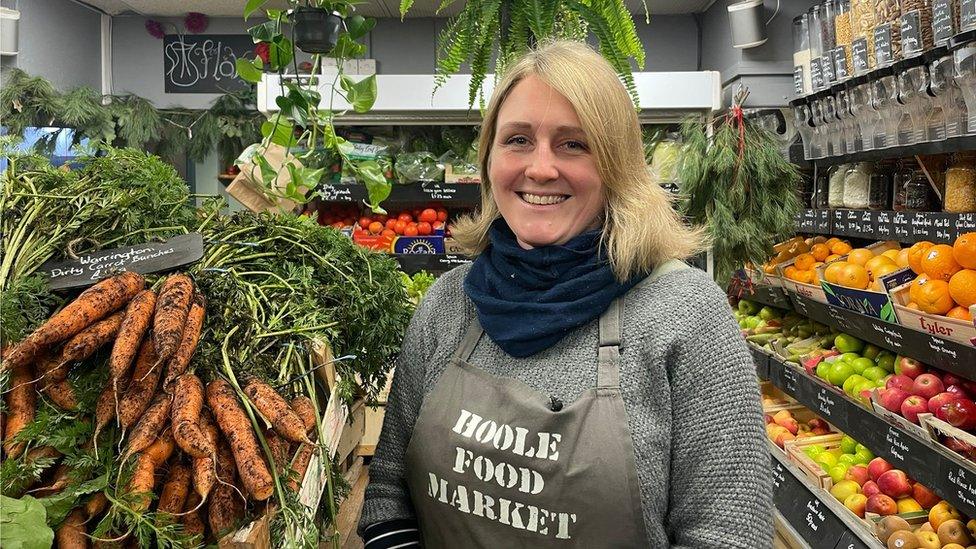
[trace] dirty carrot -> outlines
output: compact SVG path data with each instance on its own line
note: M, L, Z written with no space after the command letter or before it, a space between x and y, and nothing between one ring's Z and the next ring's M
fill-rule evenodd
M312 456L314 452L314 445L302 443L292 463L291 469L295 472L295 476L288 480L288 485L293 492L298 492L300 485L303 481Z
M170 468L157 505L157 511L161 513L167 513L173 515L179 513L183 510L189 490L191 479L190 469L181 463L177 463Z
M145 279L140 275L129 271L104 280L83 292L73 301L56 313L41 326L14 347L4 360L2 369L11 369L29 362L42 350L56 343L67 340L102 318L122 307L145 287Z
M22 430L25 426L33 421L36 413L36 392L31 383L34 376L31 367L25 364L14 369L11 378L11 389L7 396L7 415L4 436L4 449L8 457L19 457L23 452L25 444L21 442L14 442L15 435Z
M204 394L203 384L197 376L191 373L187 373L176 378L174 385L174 404L172 408L172 419L174 435L176 442L184 452L194 457L200 458L207 457L213 454L214 448L199 427L200 415L203 408Z
M218 448L218 474L223 482L214 489L208 505L208 520L211 531L217 538L234 527L239 517L243 515L243 502L236 492L234 484L235 478L234 471L235 467L232 452L226 442L222 441Z
M112 419L116 417L116 405L120 395L124 395L129 383L129 376L125 376L116 383L110 380L100 395L96 405L96 423L94 437L96 440L101 431Z
M301 417L289 406L288 402L275 391L271 386L255 377L251 377L246 383L244 389L245 393L260 413L270 421L276 432L292 442L302 442L307 441L306 430Z
M143 342L136 360L136 364L128 387L124 395L120 400L118 413L120 423L125 430L131 427L148 406L156 390L162 368L161 368L152 338L147 337Z
M60 549L86 549L88 546L88 538L86 534L85 524L86 520L85 514L83 508L75 508L61 524L56 533L56 546Z
M46 383L41 390L55 405L64 410L69 411L77 410L78 402L74 388L69 380L65 379L54 383Z
M157 302L153 320L153 338L160 360L166 361L174 354L182 339L184 328L190 308L193 292L193 283L189 276L182 274L176 274L167 278L163 285Z
M184 532L191 536L203 536L205 527L201 519L198 508L202 500L198 494L191 492L188 496L183 510L184 514L179 518L184 528Z
M127 490L131 494L145 494L133 506L136 511L145 511L149 508L151 494L155 485L155 470L169 458L173 451L175 446L172 436L171 430L167 429L160 435L158 439L146 449L138 454L135 470Z
M301 419L305 427L306 433L310 431L315 427L316 421L316 415L314 405L309 397L304 395L300 395L291 401L290 406Z
M194 294L193 300L184 327L179 346L168 363L163 384L164 391L171 392L172 384L178 376L182 375L186 370L198 344L204 320L206 307L206 301L202 294Z
M271 475L263 458L250 421L237 399L236 393L229 383L222 379L216 379L207 385L207 400L216 417L218 427L228 440L243 483L254 499L261 501L265 500L273 494L274 484Z
M194 491L205 501L216 482L216 469L215 461L219 438L218 429L209 411L205 411L200 417L199 427L210 447L214 449L212 453L205 457L193 458L192 462Z
M71 468L62 462L55 470L52 481L49 485L29 491L35 497L44 497L59 493L69 484L70 480L69 475Z
M170 395L158 394L140 418L132 432L123 458L124 462L134 453L144 450L157 439L169 419L172 402Z
M268 445L274 464L275 472L280 473L285 470L289 459L289 442L279 435L272 429L266 429L264 432L265 439Z
M144 290L135 296L125 309L123 319L114 343L110 359L110 375L112 380L117 380L129 370L151 321L156 302L156 294L151 290Z
M104 493L105 492L98 492L91 497L85 504L85 513L87 520L91 520L102 513L108 507L108 500Z
M118 312L93 324L67 341L63 346L60 358L61 363L71 363L83 361L104 345L115 339L123 319L123 312Z

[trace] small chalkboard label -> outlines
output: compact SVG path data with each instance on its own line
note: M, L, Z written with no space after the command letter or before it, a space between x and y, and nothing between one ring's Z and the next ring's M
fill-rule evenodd
M842 424L846 421L844 404L845 402L843 398L835 392L825 387L820 387L814 396L816 405L814 409L817 413L829 421Z
M869 70L868 47L867 38L860 38L852 41L852 50L853 62L855 74L860 74Z
M330 202L358 202L359 198L355 195L361 194L352 192L358 188L350 185L338 185L326 184L321 187L320 192L323 200Z
M920 52L922 48L921 25L921 18L919 9L903 14L901 18L901 35L903 55L911 54Z
M846 79L849 75L847 64L847 57L846 46L839 46L833 50L833 59L835 75L837 80L841 80Z
M811 60L810 70L812 87L815 90L821 89L824 85L822 65L820 56Z
M458 187L455 185L445 185L438 183L429 183L422 185L422 192L431 200L437 201L450 200L454 199L458 191Z
M869 549L870 546L867 545L863 542L854 534L848 530L841 531L840 537L833 549Z
M976 513L976 474L952 463L947 460L945 475L946 487L950 493L946 495L955 505L961 513L970 516Z
M962 0L960 8L960 23L961 29L969 29L976 26L976 0Z
M168 270L195 262L203 257L203 239L198 232L171 238L164 242L154 242L100 251L82 255L75 260L52 262L48 262L41 266L40 270L48 275L50 289L61 289L91 285L101 279L123 271L130 271L142 274Z
M824 85L829 85L830 82L836 81L835 67L834 66L832 53L828 50L821 58L821 63L823 74Z
M892 222L895 239L904 241L912 238L912 228L907 214L903 212L894 212Z
M935 238L935 231L934 220L927 212L913 212L910 223L912 227L914 236L918 240L929 240Z
M896 325L886 323L872 320L870 328L878 338L883 339L887 349L898 352L902 349L903 345L902 341L903 337L901 332ZM895 278L888 278L887 280L895 281ZM892 285L896 284L892 281Z
M932 6L933 15L932 26L935 44L941 45L947 42L952 37L955 32L954 23L952 16L951 0L934 0Z
M793 75L794 77L794 90L796 95L799 96L803 95L804 91L804 71L802 66L795 66Z
M877 65L888 65L894 61L892 47L891 24L885 23L875 28L874 33L875 52Z
M897 467L906 470L923 470L930 466L927 456L931 451L928 447L918 442L915 438L904 432L901 428L889 425L884 434L884 441L883 448L886 448L887 459Z
M829 210L818 210L818 216L817 233L822 234L829 234L831 231L831 221L829 213Z
M784 364L782 367L782 387L785 392L795 397L799 391L798 373L788 365Z
M806 527L810 535L804 535L804 539L813 539L820 538L830 540L837 538L830 535L825 530L824 526L827 520L827 516L833 513L821 501L816 495L806 497L804 508L805 512L802 526Z
M976 231L976 214L972 213L967 213L963 214L958 214L955 225L956 226L957 234L964 234L964 233Z

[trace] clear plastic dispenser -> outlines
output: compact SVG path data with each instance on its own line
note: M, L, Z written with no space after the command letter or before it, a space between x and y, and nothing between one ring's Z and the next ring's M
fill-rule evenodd
M851 106L857 126L860 139L856 148L857 152L874 149L874 141L876 130L881 118L875 108L872 96L871 83L864 83L851 88Z
M835 99L841 137L841 142L843 146L842 154L851 154L856 152L856 144L857 130L854 117L851 111L850 98L849 92L845 89L838 92Z
M797 130L800 135L803 148L804 159L809 160L813 158L812 151L812 144L814 127L811 124L811 109L807 103L803 102L793 107L794 120L794 124Z
M823 107L820 99L814 99L810 101L811 109L811 124L813 128L812 138L811 153L813 159L821 159L827 156L826 146L824 136L824 128Z
M966 109L965 118L967 122L966 127L961 129L967 135L976 134L976 42L971 42L953 51L954 75L955 81L963 97Z
M875 148L890 148L898 145L898 129L902 105L899 103L897 81L892 71L886 69L881 71L879 77L872 82L872 98L880 119L875 138Z
M909 145L923 142L927 136L927 110L931 107L928 92L928 70L924 64L917 63L902 70L898 75L899 99L904 108L899 124L899 145Z
M963 134L962 126L966 123L964 118L966 110L961 91L955 81L953 60L950 54L933 61L929 67L930 81L929 89L933 106L929 113L928 120L928 141L938 141L951 137L957 137Z
M824 120L823 133L827 156L835 156L844 154L840 128L840 120L837 116L836 100L834 96L828 95L822 101L822 105Z

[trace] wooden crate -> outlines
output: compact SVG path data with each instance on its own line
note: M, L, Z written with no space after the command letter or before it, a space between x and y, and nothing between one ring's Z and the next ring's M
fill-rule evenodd
M976 450L974 450L970 456L952 449L947 445L946 441L952 439L956 440L971 447L976 448L976 435L967 432L937 418L932 414L919 414L919 420L921 424L926 430L929 439L935 445L944 451L948 452L952 455L961 457L971 462L976 460Z
M788 459L795 464L812 480L814 484L828 491L833 487L833 482L830 476L815 462L805 454L803 450L808 447L817 444L821 445L828 450L838 448L843 435L837 432L836 434L825 435L787 441L784 445Z
M767 412L772 411L777 411L786 407L797 406L797 401L777 387L770 381L760 382L760 390L763 401L763 410ZM765 399L776 399L784 402L777 404L767 404Z

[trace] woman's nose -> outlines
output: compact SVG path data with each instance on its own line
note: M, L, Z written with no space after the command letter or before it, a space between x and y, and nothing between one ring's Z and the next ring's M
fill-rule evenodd
M537 182L546 182L558 178L559 174L556 164L556 159L549 146L539 146L532 154L525 172L525 176L531 180Z

